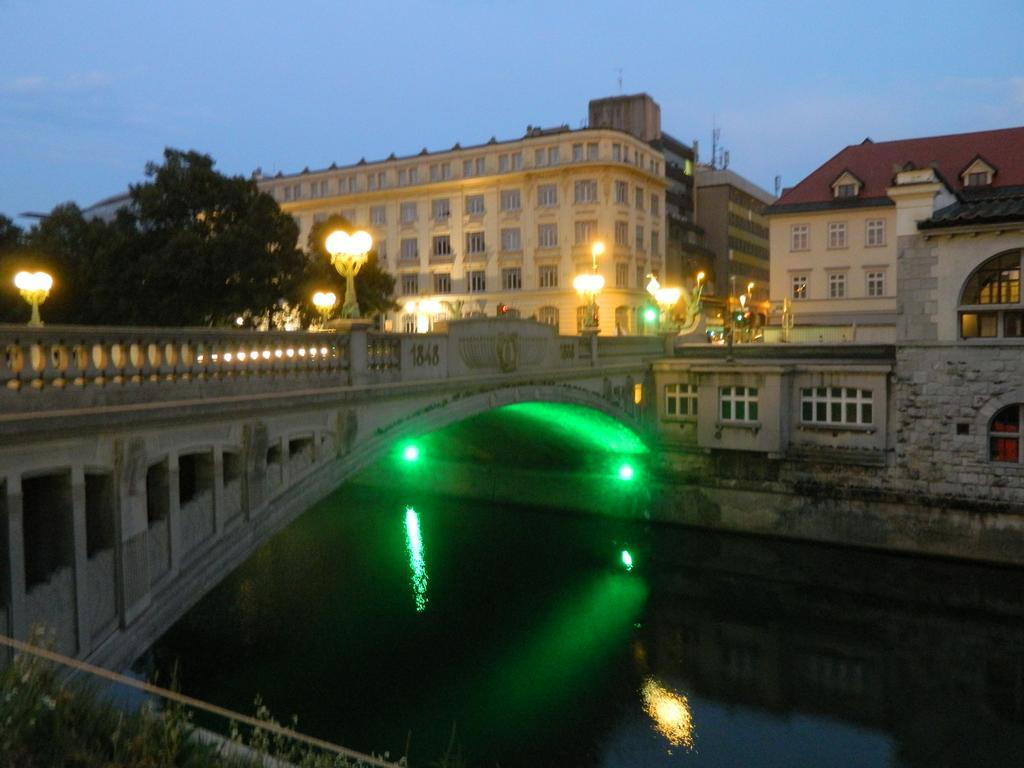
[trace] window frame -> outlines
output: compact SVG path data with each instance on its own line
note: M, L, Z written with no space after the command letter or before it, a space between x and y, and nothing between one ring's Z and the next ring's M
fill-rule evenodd
M720 422L727 424L754 425L759 424L759 387L743 385L728 385L719 387L719 399L718 418Z
M1020 466L1024 460L1022 456L1022 441L1024 441L1024 403L1014 403L999 409L988 422L986 433L988 462L996 464ZM1004 429L996 428L1000 417L1014 413L1016 424L1012 424L1011 419L1007 416L1005 422L1007 426L1016 428ZM997 441L1000 447L998 453L1005 451L1006 458L998 458L996 449Z
M664 384L663 393L664 417L679 420L694 421L698 418L699 389L697 384L679 382Z
M800 387L800 424L806 426L846 429L851 428L874 429L874 404L873 390L861 387L837 386L826 387ZM850 417L852 407L853 418ZM838 411L838 419L834 417Z
M790 252L796 252L806 251L810 250L810 225L806 223L800 224L792 224L790 227ZM798 238L802 239L803 245L798 245Z

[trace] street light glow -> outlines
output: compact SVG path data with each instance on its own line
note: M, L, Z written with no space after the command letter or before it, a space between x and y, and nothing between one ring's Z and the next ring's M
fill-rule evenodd
M410 462L414 462L418 461L420 454L419 448L414 444L408 444L403 450L402 456L405 461Z
M635 471L632 465L625 463L618 468L618 475L620 479L627 481L632 480L635 475Z
M634 565L632 556L629 551L625 549L621 551L620 558L622 564L627 571L631 571Z

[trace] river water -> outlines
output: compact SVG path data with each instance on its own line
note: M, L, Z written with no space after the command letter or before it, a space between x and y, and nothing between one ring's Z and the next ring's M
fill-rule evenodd
M526 421L509 430L500 415L448 430L419 445L413 474L390 456L308 512L213 590L153 648L164 681L174 665L183 691L249 713L257 695L281 721L297 715L300 730L361 750L409 756L413 768L437 763L446 753L468 766L1020 766L1024 757L1024 572L655 525L643 520L643 458L613 449L581 451L561 434L538 436ZM587 513L514 503L505 498L458 497L437 493L439 466L430 457L440 454L482 472L516 466L564 472L564 484L596 476L592 508ZM630 461L636 477L620 475L623 460Z

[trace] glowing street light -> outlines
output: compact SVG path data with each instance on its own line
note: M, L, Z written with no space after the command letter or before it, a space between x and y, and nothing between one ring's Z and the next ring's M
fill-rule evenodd
M582 326L583 333L596 333L599 329L599 322L597 302L597 296L604 287L604 277L599 274L597 261L598 257L604 253L605 247L603 241L595 241L591 247L592 259L592 272L579 274L574 278L573 287L587 304Z
M312 303L321 315L325 324L337 303L337 297L335 293L330 291L325 292L317 291L312 295Z
M39 306L47 297L53 283L52 277L43 271L32 273L23 271L16 274L14 281L15 285L19 290L21 295L31 306L32 310L31 317L28 323L29 326L43 326L39 311Z
M621 550L620 559L623 566L627 571L632 571L634 564L633 558L629 550Z
M360 318L354 281L355 276L366 262L368 253L372 247L373 241L370 234L362 230L357 231L351 235L343 230L335 230L325 238L325 247L331 258L331 263L346 281L345 297L340 313L342 318Z
M663 287L652 273L646 287L649 294L653 297L659 308L660 312L660 325L667 326L671 311L679 301L682 295L682 289L677 287Z

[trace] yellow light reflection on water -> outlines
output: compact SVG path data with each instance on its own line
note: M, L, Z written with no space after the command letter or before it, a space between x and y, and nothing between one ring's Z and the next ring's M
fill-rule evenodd
M689 703L685 696L670 691L661 685L654 678L648 677L640 690L645 711L652 719L656 728L672 746L693 747L693 722Z
M424 612L428 601L426 594L428 583L428 577L425 564L423 543L418 513L411 507L406 507L405 515L406 545L410 567L412 584L417 612Z

